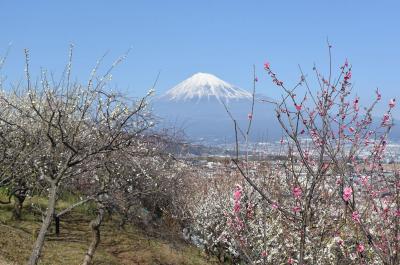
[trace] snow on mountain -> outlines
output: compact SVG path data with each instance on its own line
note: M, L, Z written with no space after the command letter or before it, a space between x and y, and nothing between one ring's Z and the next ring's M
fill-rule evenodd
M220 79L214 75L206 73L197 73L185 80L180 83L168 91L166 93L164 97L169 100L178 101L184 100L183 101L195 99L205 99L215 98L219 101L223 100L228 101L232 99L249 99L252 97L251 93L234 86Z
M234 124L221 102L225 102L230 113L236 121L237 126L242 129L247 128L249 122L248 115L251 111L251 104L252 94L228 83L211 74L203 73L198 73L178 84L156 100L153 104L154 113L160 118L159 128L175 128L184 130L187 137L192 140L215 144L235 141L235 133ZM275 120L273 113L273 105L262 103L261 99L266 97L262 95L256 95L256 101L254 107L254 113L252 121L251 140L272 139L279 139L281 132L279 125Z

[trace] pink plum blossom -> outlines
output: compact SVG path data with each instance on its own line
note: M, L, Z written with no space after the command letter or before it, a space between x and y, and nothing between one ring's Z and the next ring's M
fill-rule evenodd
M385 113L383 116L382 123L382 125L388 125L389 120L390 122L390 117L389 113Z
M292 209L294 213L296 213L300 212L301 208L300 206L294 206L296 207L292 207L294 208Z
M302 193L302 191L301 187L297 186L293 188L292 191L293 196L297 199L301 197Z
M354 211L352 214L352 217L353 221L357 222L355 223L360 223L360 213L359 215L358 211Z
M343 198L346 202L350 200L351 196L353 191L351 187L345 187L343 193Z
M240 185L236 185L236 187L234 193L234 212L237 213L239 212L241 207L240 205L240 201L242 194L242 187Z
M363 244L361 242L357 247L357 252L360 253L364 252L365 248Z
M361 178L361 182L365 187L368 183L368 177L366 176L362 176L359 178Z

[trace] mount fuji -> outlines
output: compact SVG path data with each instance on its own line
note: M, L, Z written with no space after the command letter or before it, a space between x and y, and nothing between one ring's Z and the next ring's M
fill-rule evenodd
M156 115L160 118L162 127L183 129L186 136L195 141L201 141L209 144L216 143L232 143L235 137L234 123L225 109L225 105L231 114L237 122L238 125L244 132L248 125L248 116L251 111L252 97L251 93L227 82L211 74L205 73L198 73L181 82L154 101L153 108ZM259 100L263 96L257 95L255 103L250 140L256 141L277 140L281 135L281 129L276 121L273 109L271 105L263 103Z
M205 73L197 73L180 83L176 86L166 92L165 97L171 100L177 101L196 100L215 98L219 101L227 101L231 99L239 100L240 99L252 99L252 94L246 91L232 85L226 82L211 74Z

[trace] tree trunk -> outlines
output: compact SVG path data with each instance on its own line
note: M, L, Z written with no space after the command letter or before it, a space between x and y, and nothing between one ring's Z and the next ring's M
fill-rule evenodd
M51 183L50 191L46 213L46 215L39 232L35 243L29 260L27 264L30 265L36 265L40 257L41 252L44 244L46 234L51 223L54 215L56 200L56 198L58 187L55 183Z
M54 212L54 216L55 230L56 236L59 236L60 234L60 220L62 216L68 213L74 209L75 208L93 199L93 197L89 197L76 203L63 210L57 214L58 213Z
M91 222L90 225L92 232L93 237L90 245L86 254L83 262L82 265L89 265L92 263L93 257L98 246L100 242L100 227L103 220L104 214L104 208L101 206L98 211L98 215L97 215L96 219Z
M127 214L125 214L121 217L121 221L120 221L118 226L119 228L119 229L123 230L125 228L125 224L126 224L128 217L127 219Z
M301 230L300 244L299 255L299 265L305 265L304 262L305 251L306 235L306 229L307 227L306 222L304 219L302 225ZM306 217L303 218L305 219Z
M55 231L56 236L58 237L60 234L60 217L56 214L54 214Z
M14 196L15 199L14 204L14 208L12 212L12 218L15 220L21 220L22 212L23 203L25 200L26 196L24 195L18 195Z
M305 260L306 242L306 236L308 221L309 211L310 207L309 203L307 203L303 213L301 229L300 241L299 256L299 265L305 265L304 258Z

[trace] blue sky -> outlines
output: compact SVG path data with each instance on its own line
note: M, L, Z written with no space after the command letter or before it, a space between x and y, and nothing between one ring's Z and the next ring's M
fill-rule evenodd
M380 87L386 100L390 97L400 97L400 5L398 1L351 1L347 0L325 1L250 1L217 0L191 1L176 0L166 1L43 1L0 1L1 15L0 54L4 54L11 41L12 47L3 74L7 74L10 83L23 77L23 48L30 48L32 66L37 72L42 66L59 74L66 62L69 43L75 44L74 63L74 76L80 80L86 80L95 62L104 52L110 51L103 66L108 66L114 59L132 47L129 57L114 73L114 84L121 90L134 95L141 95L150 87L159 71L161 75L157 88L158 93L162 93L184 79L197 72L210 72L227 81L245 89L251 88L252 65L256 64L260 81L258 91L272 97L278 96L279 92L262 71L263 61L268 60L275 71L289 84L298 80L298 63L310 74L314 62L325 71L328 60L326 41L327 36L333 46L334 63L341 64L347 57L353 66L353 80L355 84L355 92L367 101L374 96L374 88Z

